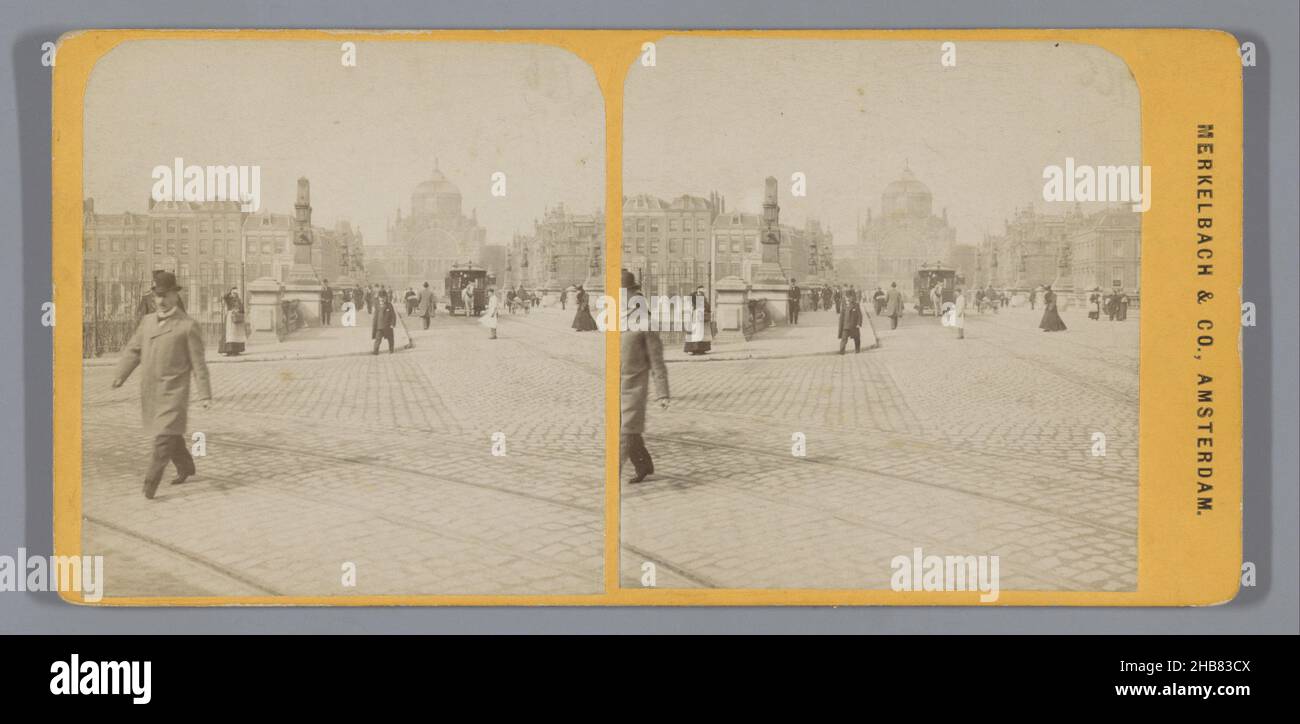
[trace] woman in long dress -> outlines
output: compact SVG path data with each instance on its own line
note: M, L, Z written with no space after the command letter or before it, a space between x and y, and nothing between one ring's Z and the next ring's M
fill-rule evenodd
M711 307L703 286L698 286L695 292L694 300L696 307L692 314L691 325L687 332L684 348L685 352L694 355L703 355L711 350Z
M489 287L487 290L487 300L485 308L479 321L490 330L490 339L497 339L498 319L498 303L496 294L494 288Z
M219 349L220 354L230 356L236 356L244 351L246 342L244 307L241 296L237 287L232 287L223 299L226 308L224 319L222 339Z
M576 305L577 309L572 326L576 331L594 331L598 328L590 311L589 301L589 297L582 285L577 285Z
M1050 285L1046 285L1043 298L1045 308L1043 316L1039 326L1045 332L1063 331L1067 329L1057 310L1056 295L1052 290Z

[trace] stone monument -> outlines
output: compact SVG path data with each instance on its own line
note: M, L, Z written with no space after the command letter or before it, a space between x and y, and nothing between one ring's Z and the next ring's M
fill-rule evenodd
M320 320L322 283L312 264L312 255L314 239L311 222L310 188L308 178L298 178L293 229L293 263L290 269L288 282L283 287L283 300L297 302L298 313L302 326L319 326Z
M785 323L789 318L790 302L790 286L785 272L780 263L781 232L779 222L778 188L776 178L768 176L765 182L765 191L763 207L763 224L761 233L762 261L753 271L749 294L750 299L765 299L773 324Z

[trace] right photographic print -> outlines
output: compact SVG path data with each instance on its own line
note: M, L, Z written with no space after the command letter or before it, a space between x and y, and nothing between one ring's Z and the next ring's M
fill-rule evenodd
M625 88L622 235L623 287L658 313L649 329L623 331L621 368L621 584L626 588L970 590L993 602L1001 591L1135 591L1138 571L1138 421L1141 218L1150 203L1150 169L1142 164L1139 88L1124 61L1097 46L1059 42L801 40L677 36L660 39L629 69Z

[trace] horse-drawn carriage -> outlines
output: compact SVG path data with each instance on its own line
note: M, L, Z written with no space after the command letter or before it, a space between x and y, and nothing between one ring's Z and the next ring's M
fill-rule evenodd
M487 303L487 287L495 281L484 268L469 264L454 264L445 277L444 285L447 301L446 309L453 315L464 313L468 316L481 314ZM466 288L471 288L468 309L466 311Z
M920 315L941 316L946 305L954 303L956 298L956 287L964 281L955 269L937 264L932 265L922 264L918 269L913 280L913 292L916 300L914 306L915 311ZM936 284L939 288L938 308L935 307L934 291Z

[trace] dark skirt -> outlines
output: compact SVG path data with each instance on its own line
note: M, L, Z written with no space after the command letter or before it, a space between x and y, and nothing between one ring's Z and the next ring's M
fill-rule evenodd
M576 331L594 331L598 329L593 317L587 307L583 306L577 310L572 326Z
M706 340L697 342L687 341L684 346L684 352L697 355L706 353L711 350L711 342Z
M1046 308L1039 326L1042 330L1050 332L1057 331L1063 331L1068 329L1056 310L1055 304Z

